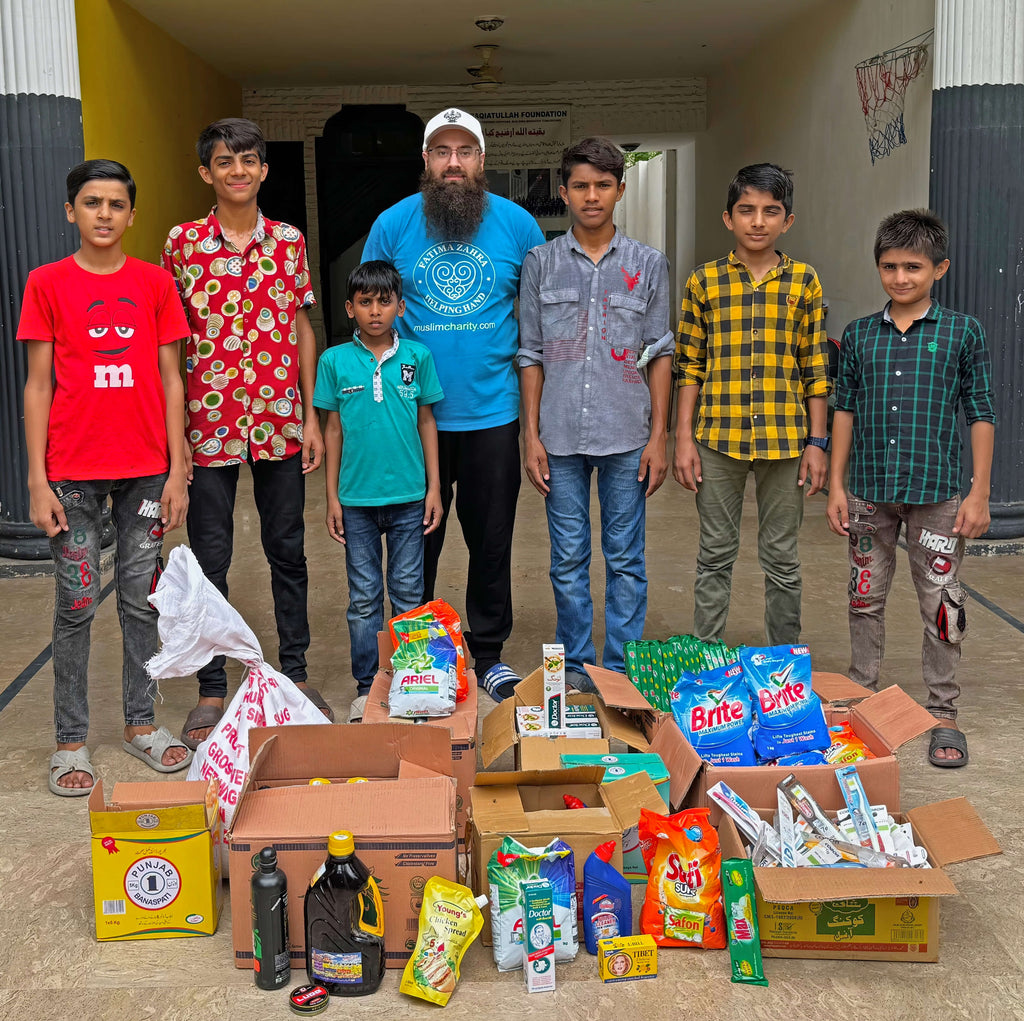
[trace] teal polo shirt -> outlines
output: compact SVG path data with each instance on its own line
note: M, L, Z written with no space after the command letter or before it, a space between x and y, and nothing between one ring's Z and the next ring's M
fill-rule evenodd
M357 334L354 341L327 349L319 360L313 403L315 407L339 413L343 438L339 482L339 500L343 506L384 506L422 500L426 491L424 456L417 424L419 406L437 403L444 397L430 351L420 343L393 336L393 345L379 360L362 343Z

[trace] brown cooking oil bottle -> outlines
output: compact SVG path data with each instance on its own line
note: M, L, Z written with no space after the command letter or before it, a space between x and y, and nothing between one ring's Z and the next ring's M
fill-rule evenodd
M314 875L305 896L306 967L311 982L321 985L334 996L357 996L375 992L383 977L385 964L383 910L379 891L367 868L354 854L354 839L350 832L340 831L329 835L328 856L324 864Z

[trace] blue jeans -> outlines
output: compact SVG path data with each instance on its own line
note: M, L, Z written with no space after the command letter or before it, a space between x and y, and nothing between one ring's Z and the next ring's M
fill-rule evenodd
M347 615L350 638L352 670L360 697L368 693L378 666L377 634L384 628L384 592L382 535L387 540L387 590L394 616L415 608L423 603L424 501L371 507L342 506L345 539L346 567L350 598Z
M158 650L157 611L147 602L162 570L162 535L160 501L167 474L126 479L50 482L51 487L64 509L70 529L50 539L56 586L53 625L54 711L56 743L85 743L88 733L88 669L92 621L100 595L101 512L109 494L112 507L112 520L116 533L115 586L123 648L122 685L124 721L127 726L146 726L154 724L153 683L143 665Z
M582 675L584 662L597 663L592 634L593 612L589 570L591 558L590 488L592 473L596 467L601 525L601 544L606 568L604 668L624 672L623 642L642 638L647 606L647 583L645 563L645 536L646 482L637 481L642 447L632 451L608 455L548 455L550 491L545 500L551 547L551 578L557 615L556 641L564 646L567 669Z

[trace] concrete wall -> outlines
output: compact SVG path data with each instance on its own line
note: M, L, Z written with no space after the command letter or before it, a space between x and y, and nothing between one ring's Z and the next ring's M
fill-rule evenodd
M194 142L202 127L218 118L241 115L241 87L225 77L120 0L76 0L76 10L85 150L86 158L113 158L128 166L138 184L137 217L125 240L125 249L134 256L157 262L169 227L206 213L212 205L212 191L198 178Z
M732 239L720 220L728 184L738 167L754 162L773 161L795 172L795 221L782 243L785 252L815 265L830 303L828 334L838 336L847 322L881 307L884 302L872 257L874 231L885 213L928 203L931 67L908 87L905 103L906 144L872 165L853 66L934 26L934 0L853 0L823 4L758 42L754 50L708 76L708 130L696 136L697 215L696 260L716 259L730 249Z

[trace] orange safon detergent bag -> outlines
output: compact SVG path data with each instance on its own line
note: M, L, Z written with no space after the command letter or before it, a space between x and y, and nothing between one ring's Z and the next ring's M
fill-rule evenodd
M708 949L723 949L728 944L721 894L721 854L718 834L709 823L709 808L698 808L665 817L643 808L640 813L639 834L648 873L648 883L639 923L641 933L651 935L659 946L698 946Z
M461 620L453 608L444 600L434 599L424 605L394 617L388 622L393 647L397 649L399 642L399 638L393 625L398 621L407 620L434 619L444 626L456 648L456 670L457 686L456 701L460 702L468 698L468 684L467 671L462 641Z

